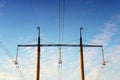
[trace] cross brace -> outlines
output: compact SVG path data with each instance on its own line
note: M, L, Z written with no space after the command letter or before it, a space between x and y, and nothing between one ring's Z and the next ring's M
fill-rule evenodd
M67 47L80 47L80 44L40 44L40 47L48 47L46 46L51 47L49 46L53 47L52 46L56 47L60 46ZM37 47L39 45L37 44L29 44L31 45L27 44L29 45L18 45L18 47ZM84 47L104 47L101 45L81 45Z

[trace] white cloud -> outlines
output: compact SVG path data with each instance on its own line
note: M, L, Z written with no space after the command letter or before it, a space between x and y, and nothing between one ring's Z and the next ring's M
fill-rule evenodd
M16 69L14 65L13 67L13 63L12 65L10 60L7 60L9 59L4 56L5 59L2 59L2 62L0 62L1 66L0 67L1 71L0 72L0 80L9 80L7 79L12 80L18 80L19 78L18 79L18 74ZM4 65L3 63L4 61ZM7 65L7 66L6 67L6 65Z
M11 74L7 73L9 74L3 73L1 75L0 73L1 77L0 75L0 80L9 80L7 79L12 80L18 80L18 77L17 79L16 75Z
M116 29L117 25L111 22L109 22L105 24L103 28L102 33L95 36L94 40L92 40L93 43L105 45L105 46L108 45L109 42L112 37L115 33L117 29L117 27Z
M91 70L90 74L89 72L86 78L86 80L98 80L100 72L100 70L98 69L95 69Z
M0 73L0 79L3 79L4 78L4 74L2 73Z
M110 46L109 44L113 38L116 34L118 29L118 24L114 22L110 21L111 22L107 22L103 27L100 34L96 35L92 41L91 39L92 43L93 43L105 46L106 48L107 46L107 50L113 49L114 50L108 51L104 51L107 52L110 52L108 57L107 59L112 59L111 60L111 61L105 65L105 68L100 69L101 65L99 63L99 65L97 64L100 57L103 57L97 54L99 53L100 55L100 51L97 49L93 50L95 49L90 50L92 49L88 49L86 54L84 55L86 56L91 55L87 58L88 60L86 61L92 62L92 64L90 63L87 65L89 66L88 69L90 69L89 72L86 77L86 79L91 80L113 80L112 78L114 77L114 80L118 80L119 80L118 76L120 73L120 67L119 69L120 63L119 65L120 58L118 57L120 53L120 46L118 44L114 44L113 47L111 44L112 48L108 46ZM96 58L96 60L93 60L93 58ZM110 53L112 53L112 55L110 55ZM93 55L88 54L90 53ZM113 51L113 54L112 52L110 51ZM90 70L92 69L93 67L93 70ZM94 64L96 65L91 65ZM105 54L106 57L106 54L106 53ZM104 58L106 59L106 58L107 57ZM95 63L96 61L97 63ZM112 77L109 77L110 76Z

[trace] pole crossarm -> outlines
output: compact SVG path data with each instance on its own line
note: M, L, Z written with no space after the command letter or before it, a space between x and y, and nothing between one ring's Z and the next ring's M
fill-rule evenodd
M41 47L48 47L46 46L51 47L49 46L53 47L51 46L57 47L57 46L70 47L80 47L80 44L40 44ZM29 45L18 45L18 47L37 47L39 45L37 44L29 44L31 45L27 44ZM104 47L101 45L81 45L84 47Z

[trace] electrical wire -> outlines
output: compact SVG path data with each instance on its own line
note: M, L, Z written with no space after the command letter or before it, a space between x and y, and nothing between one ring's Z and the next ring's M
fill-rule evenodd
M63 9L62 7L62 12L63 12L61 16L61 0L59 0L59 21L58 25L59 29L59 44L63 43L61 44L63 44L64 34L64 23L65 9L65 0L64 0ZM58 66L62 65L61 52L62 54L62 48L63 47L59 46L59 58L58 62L60 65ZM61 19L62 21L62 28L61 27ZM61 18L62 15L62 19ZM61 28L62 30L61 32Z
M65 0L64 1L62 12L63 12L62 15L62 34L61 31L61 0L59 0L59 44L63 43L61 44L63 44L64 34L64 23L65 11ZM61 59L62 47L60 45L59 50L59 62L60 60L59 64L63 63L61 61Z
M62 22L63 20L62 25L62 42L63 44L64 36L64 27L65 15L65 6L66 2L65 4L66 1L64 0L63 11L63 13Z
M61 27L60 29L61 23L61 17L60 19L61 15L61 3L60 5L61 1L59 0L59 11L57 12L59 12L58 16L59 14L58 20L59 18L58 22L59 20L58 25L59 29L58 27L59 30L59 45L61 42Z
M89 42L96 45L100 45L95 42L90 41L83 39L84 40L87 42Z
M116 53L115 53L117 49L116 49L107 57L108 61L109 62Z
M49 41L45 39L41 39L41 40L46 42L51 43L53 44L54 42Z
M59 45L60 43L63 43L63 39L64 39L65 4L67 4L65 3L65 0L63 1L64 2L63 4L63 8L61 9L61 0L59 0L59 23L58 23L58 27L59 27ZM62 10L62 14L61 14L61 10ZM61 24L62 24L62 28L61 28ZM62 19L61 19L61 16L62 16ZM61 23L61 20L62 20L62 23ZM62 30L61 30L62 29Z
M19 78L22 80L24 80L23 74L18 64L16 67L16 69L19 75Z
M14 58L10 53L8 50L0 40L0 46L1 48L10 59L13 63L14 62Z
M61 44L61 1L59 0L59 44ZM59 60L58 61L59 65L62 64L61 55L61 46L59 46Z
M32 40L21 44L26 44L31 43L35 41L37 41L37 39L34 39Z
M61 44L61 40L63 44L63 36L64 24L62 26L63 26L62 29L62 41L61 39L61 0L59 0L59 21L58 25L59 29L59 44ZM62 80L62 71L61 73L62 67L62 61L61 57L62 49L60 45L59 47L59 53L58 57L59 55L58 62L58 80ZM63 18L64 19L64 15ZM64 22L64 20L62 21Z
M14 58L8 50L0 40L0 44L2 44L0 46L1 48L10 59L14 64L15 62ZM17 70L19 75L23 78L22 72L19 67L18 70Z
M72 40L66 43L72 43L81 39L75 39L73 40Z

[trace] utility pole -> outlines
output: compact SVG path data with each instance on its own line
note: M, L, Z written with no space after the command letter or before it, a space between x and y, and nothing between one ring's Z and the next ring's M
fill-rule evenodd
M17 48L18 51L18 47L37 47L37 53L36 54L37 56L36 59L37 57L36 62L36 80L40 80L40 27L37 27L38 33L38 44L34 44L26 45L18 45ZM18 54L17 52L16 57ZM17 61L17 57L16 60ZM17 62L15 63L17 64Z
M81 26L80 31L80 44L59 44L61 43L57 44L40 44L40 27L37 27L38 31L38 44L34 44L20 45L16 46L19 47L37 47L37 57L36 70L36 80L40 80L40 48L43 47L54 47L52 46L57 47L63 47L61 46L66 47L79 47L80 49L80 66L81 70L80 71L81 75L81 79L79 80L85 80L85 78L84 74L85 76L84 71L84 64L83 51L83 47L104 47L101 45L83 45L82 42L82 32L83 28Z
M37 58L36 71L36 80L40 80L39 75L40 77L40 27L37 27L38 31L38 40L37 53Z
M81 76L81 80L85 80L84 77L85 79L84 74L84 62L83 51L82 38L82 32L83 28L81 26L80 31L80 68Z

